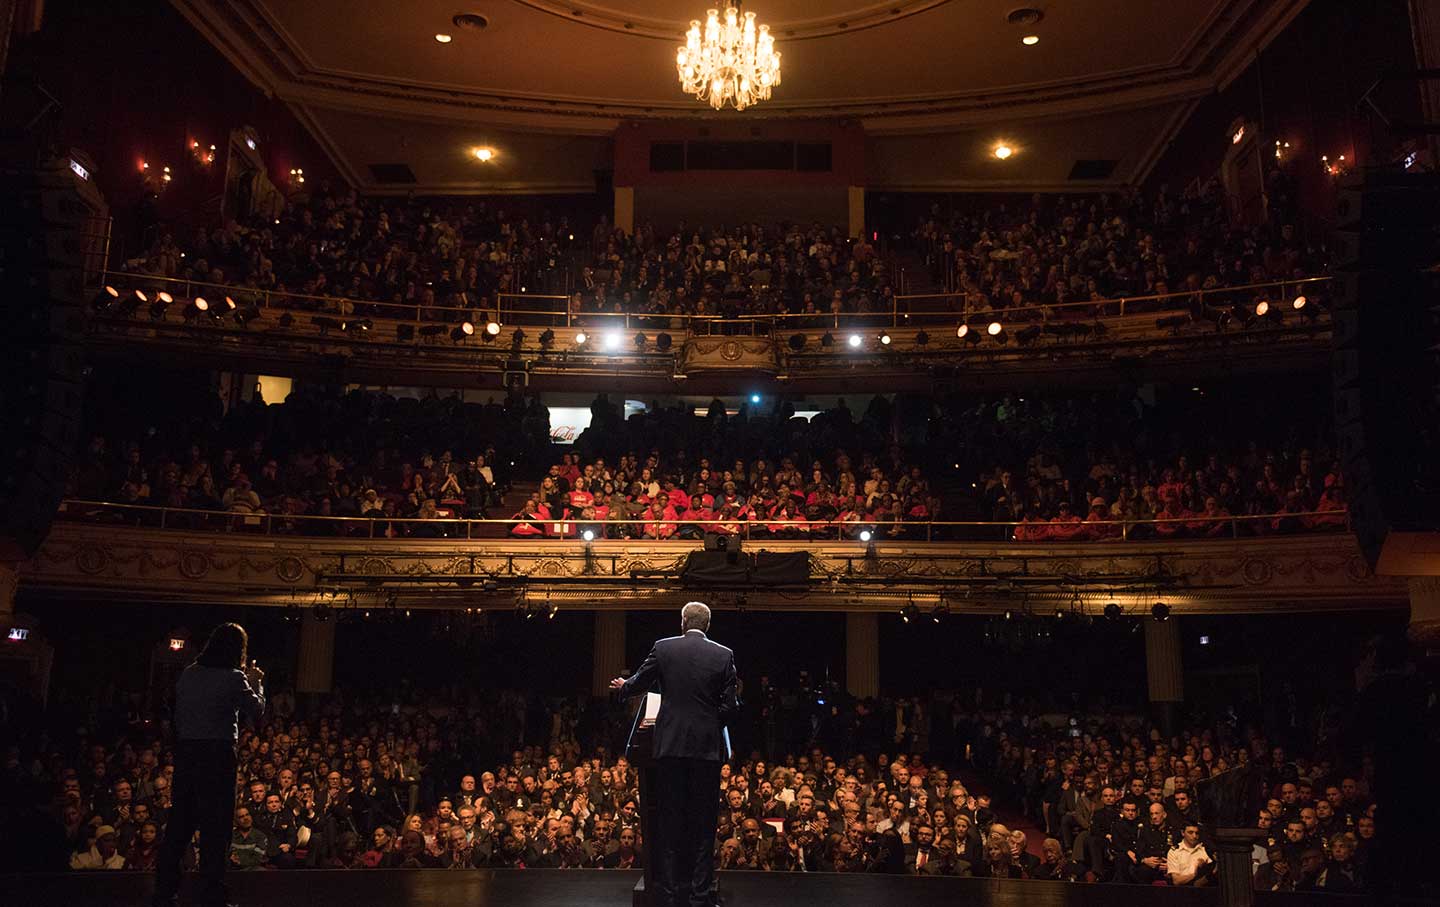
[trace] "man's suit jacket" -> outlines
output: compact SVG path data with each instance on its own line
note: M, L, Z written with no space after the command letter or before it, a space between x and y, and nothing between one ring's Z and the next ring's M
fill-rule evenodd
M655 689L663 696L655 725L652 753L654 758L691 758L718 762L729 758L728 743L723 733L724 726L738 712L737 675L732 651L710 640L700 631L692 630L682 635L658 640L637 672L620 689L621 697L637 696Z

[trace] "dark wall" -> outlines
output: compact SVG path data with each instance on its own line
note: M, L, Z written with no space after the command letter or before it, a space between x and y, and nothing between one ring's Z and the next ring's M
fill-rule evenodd
M294 167L304 168L309 186L336 176L327 157L283 103L254 87L165 0L71 0L46 4L43 27L34 34L13 39L7 83L37 82L60 103L59 111L42 121L37 131L44 141L60 149L79 148L94 158L95 178L116 217L117 239L131 245L139 241L143 227L152 221L173 219L192 212L217 211L225 169L225 154L230 130L249 124L259 133L259 150L276 185ZM149 161L153 171L169 164L175 178L152 204L146 201L139 162ZM188 142L217 145L217 160L207 168L193 165Z
M1300 208L1308 217L1322 223L1329 218L1334 204L1334 179L1321 170L1321 155L1367 165L1388 163L1395 155L1395 145L1384 129L1359 102L1372 83L1386 70L1415 67L1407 5L1404 0L1315 0L1224 90L1202 100L1149 176L1149 184L1169 183L1174 190L1194 179L1214 175L1230 143L1229 125L1240 115L1261 128L1262 150L1272 155L1276 138L1292 145L1282 165L1298 184ZM1397 83L1378 96L1389 111L1414 119L1420 103L1414 87Z

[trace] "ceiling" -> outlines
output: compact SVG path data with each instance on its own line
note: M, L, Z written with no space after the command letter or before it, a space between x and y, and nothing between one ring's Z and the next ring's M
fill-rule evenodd
M857 120L870 136L935 135L1022 131L1026 122L1072 123L1093 135L1097 115L1112 129L1120 112L1135 111L1134 122L1119 126L1133 152L1114 180L1133 179L1184 120L1190 104L1227 83L1304 7L1306 0L1083 0L1035 3L1043 18L1031 25L1007 21L1020 0L757 0L751 7L771 29L782 57L783 81L770 100L740 114L718 114L678 91L673 56L691 16L703 17L707 3L671 0L189 0L171 2L253 82L295 108L349 176L368 189L354 114L373 119L377 127L426 122L428 139L462 149L466 135L489 129L505 135L608 136L624 121L644 118L819 117ZM419 189L460 184L516 192L515 181L490 172L482 179L456 154L454 162L415 165ZM1024 160L1003 176L1008 185L1038 185L1073 156L1066 151L1027 174ZM484 29L459 27L453 20L459 13L484 16ZM1066 129L1047 128L1047 139L1065 138ZM1026 33L1041 37L1034 47L1020 43ZM437 32L454 37L447 45L434 40Z

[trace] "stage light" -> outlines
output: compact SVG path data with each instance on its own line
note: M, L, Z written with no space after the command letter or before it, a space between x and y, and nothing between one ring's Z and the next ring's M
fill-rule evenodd
M119 299L120 293L116 288L110 285L105 285L95 301L96 307L104 307L108 306Z
M314 619L318 622L327 622L331 616L331 609L328 604L318 603L312 608Z
M173 303L173 297L168 292L162 291L157 294L157 298L167 304Z
M1123 610L1117 602L1111 601L1104 606L1103 613L1104 617L1108 620L1114 621L1119 619L1123 615Z
M373 320L366 318L352 321L348 321L343 324L344 331L351 331L368 332L373 326Z
M873 534L871 530L867 529L862 529L859 535L860 541L868 543L872 540Z
M806 344L806 336L802 333L796 333L791 336L788 341L789 348L794 352L798 352L802 351Z
M1013 619L1013 612L1010 608L1003 611L1003 620L1009 621Z
M920 612L918 607L912 603L906 605L899 611L903 622L907 624L919 616Z
M1152 617L1158 622L1162 622L1168 619L1171 611L1170 607L1162 602L1157 601L1151 608Z
M1262 299L1255 305L1254 312L1257 317L1264 317L1269 313L1270 307L1267 300Z
M620 348L623 339L621 333L617 331L612 331L605 336L604 340L604 344L607 350L615 351Z
M141 290L137 289L133 291L133 295L142 303L149 301L148 296Z
M996 145L993 150L994 156L1001 161L1006 160L1014 154L1014 148L1002 143Z
M582 538L586 543L592 542L595 538L595 534L593 530L589 529L585 529L582 533Z
M512 350L517 352L521 350L526 335L523 329L517 329L513 332L511 344Z
M636 334L633 341L637 350L643 352L648 342L648 337L642 332Z
M752 394L750 397L750 402L753 404L759 404L761 401L761 395L757 394Z
M998 321L993 321L988 324L987 331L988 335L995 337L1002 333L1004 329L1002 324Z
M928 333L922 330L915 335L914 340L917 347L923 347L927 345L930 339Z
M1029 345L1039 338L1042 330L1040 325L1031 325L1016 332L1016 338L1019 343L1023 345Z
M1038 44L1040 40L1039 35L1027 35L1022 38L1022 44L1026 46L1034 46Z
M956 330L956 337L959 339L964 339L969 332L969 326L966 324L960 324Z
M450 337L455 343L463 342L466 337L473 333L473 325L468 322L454 328L450 332Z
M1303 295L1298 295L1293 299L1292 307L1296 310L1301 310L1306 306L1308 299Z
M892 340L891 336L887 333L883 333L880 337L880 343L885 346L889 346L891 344Z
M834 342L834 338L833 334L827 331L822 336L820 341L823 348L829 348L833 346Z
M552 620L555 618L558 613L558 604L551 603L548 610L547 619Z
M488 162L494 158L494 150L487 147L481 147L473 150L473 153L477 160L484 162Z
M548 350L553 347L555 336L554 331L548 328L539 335L539 342L542 350Z
M586 332L581 331L574 334L574 343L578 346L582 346L586 343L588 338Z
M252 304L236 310L233 315L235 321L242 327L247 327L250 321L258 318L260 311L258 306Z
M853 349L861 347L864 339L858 334L850 334L846 343Z
M941 623L943 617L949 613L949 607L943 604L939 604L932 609L930 615L933 623L937 624Z
M487 322L485 329L486 333L492 338L498 335L501 330L501 325L497 322L492 320Z
M158 300L156 300L149 305L149 314L152 320L158 321L164 318L167 310L166 304ZM144 300L144 295L136 291L138 299Z
M203 297L195 297L193 304L194 309L199 312L205 312L209 310L209 302ZM163 293L158 296L159 301L167 303L171 301L169 294Z
M663 352L670 350L673 344L673 339L671 335L667 333L659 333L656 338L656 345L659 350Z

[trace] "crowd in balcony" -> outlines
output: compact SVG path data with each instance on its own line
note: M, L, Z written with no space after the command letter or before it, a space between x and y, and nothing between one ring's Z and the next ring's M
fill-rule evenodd
M1301 412L1281 387L1249 390L1251 407L1243 412L1222 405L1234 388L1192 389L1191 399L1144 402L1130 393L921 400L876 396L857 414L841 399L805 419L783 397L730 410L718 399L699 412L690 403L655 404L627 418L605 394L594 398L590 425L569 448L549 443L549 413L537 395L469 404L454 396L399 397L359 390L339 394L304 384L283 402L238 404L222 415L207 391L180 382L179 398L97 390L92 435L71 471L68 495L75 500L185 510L166 526L374 536L461 537L474 532L461 519L501 520L490 534L543 538L700 539L705 533L814 540L974 539L1048 541L1245 536L1345 528L1345 482L1321 414ZM120 512L125 518L154 522L150 511ZM314 521L304 517L352 517L354 522ZM1279 407L1288 408L1284 423L1269 418Z
M1255 726L1196 723L1169 737L1142 719L1112 711L1052 713L1038 703L980 694L856 700L803 678L781 689L762 677L736 730L751 745L721 768L714 844L719 869L881 873L1205 886L1215 882L1214 822L1206 783L1233 768L1255 767L1265 796L1256 823L1270 838L1255 850L1258 888L1352 892L1363 887L1379 840L1369 775L1340 764L1325 744L1297 758ZM627 708L600 698L552 698L460 685L427 691L403 683L373 692L328 695L299 708L290 692L273 693L263 719L241 731L230 864L232 870L412 868L641 868L646 858L636 770L623 755ZM6 860L16 869L153 870L172 807L173 761L168 721L135 705L109 712L89 704L84 719L57 705L55 727L23 725L7 752ZM1306 746L1315 743L1291 728L1289 737Z
M391 304L400 308L358 306L344 312L385 314L408 319L459 320L464 310L493 309L494 294L564 292L576 227L567 213L544 213L537 223L493 201L464 199L404 200L362 197L350 190L325 186L291 198L276 217L252 215L185 236L163 231L145 252L124 262L121 269L135 274L269 291L279 307L331 310L323 301L307 297L335 297Z
M962 295L966 312L989 312L1066 305L1055 314L1076 319L1118 312L1111 299L1201 291L1323 274L1328 259L1323 247L1299 234L1293 203L1294 191L1281 171L1273 171L1267 189L1268 221L1248 229L1232 225L1228 201L1218 178L1190 183L1180 193L1163 184L1150 193L1136 188L1097 195L1041 196L1009 203L971 196L950 196L934 203L913 234L924 254L934 283ZM1252 296L1228 295L1208 301L1212 304L1251 302ZM1159 309L1159 303L1127 305L1127 312Z

